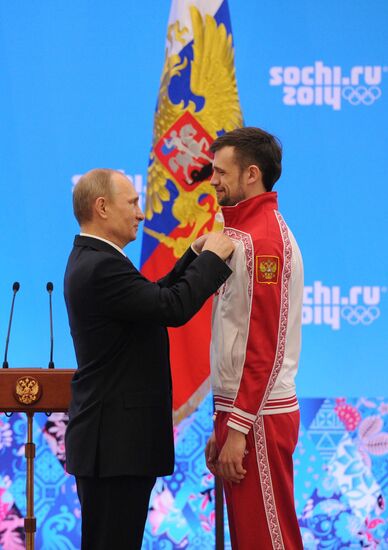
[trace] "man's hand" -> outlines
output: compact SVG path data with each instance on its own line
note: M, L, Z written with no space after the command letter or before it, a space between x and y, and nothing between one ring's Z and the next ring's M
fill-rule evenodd
M228 431L228 435L225 443L219 455L217 462L217 474L221 476L225 481L238 483L245 477L246 471L243 467L242 462L244 457L246 446L246 438L245 434L229 427Z
M205 451L205 455L206 463L207 467L213 475L217 475L216 467L217 457L216 440L214 430L206 445Z
M204 245L209 235L209 232L198 237L191 245L194 251L198 254L200 254L202 251Z
M213 252L219 256L223 260L225 260L231 256L233 252L235 247L233 241L227 236L221 232L208 233L206 241L202 247L202 251L208 250Z

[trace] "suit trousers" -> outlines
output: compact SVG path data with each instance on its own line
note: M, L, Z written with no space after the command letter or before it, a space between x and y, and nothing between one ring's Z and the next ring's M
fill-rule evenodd
M76 477L77 490L81 506L82 518L82 537L81 550L140 550L148 511L150 495L156 480L155 477L130 476L104 477Z

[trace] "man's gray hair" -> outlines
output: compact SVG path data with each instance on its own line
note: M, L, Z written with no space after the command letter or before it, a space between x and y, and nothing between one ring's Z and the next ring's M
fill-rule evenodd
M93 207L95 200L99 197L104 197L109 200L112 200L114 190L113 186L112 177L115 174L122 174L116 170L99 168L91 170L83 175L76 184L73 191L73 206L74 214L79 224L81 225L92 220L93 214Z

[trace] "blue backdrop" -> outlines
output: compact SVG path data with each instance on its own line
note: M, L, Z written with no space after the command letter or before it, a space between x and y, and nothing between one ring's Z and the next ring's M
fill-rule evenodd
M364 1L330 0L285 2L229 0L235 46L237 79L245 124L260 126L278 135L284 146L283 176L277 186L282 212L300 244L305 263L304 332L297 392L304 400L304 436L316 449L323 432L331 440L329 454L320 455L324 469L341 454L346 436L353 440L356 455L379 486L372 494L383 493L387 483L387 358L388 271L386 226L388 194L385 175L388 111L387 38L388 4L383 0ZM121 169L132 176L139 191L143 196L155 105L163 63L165 38L170 2L118 0L109 4L100 0L45 0L29 2L0 2L0 182L2 192L0 282L0 339L5 339L13 281L20 281L9 352L10 367L47 366L49 355L49 327L46 281L54 282L55 366L76 367L62 293L63 272L77 227L71 211L71 189L78 175L96 166ZM1 418L0 431L0 496L23 513L22 496L18 501L16 462L23 440L22 420ZM189 480L179 500L167 481L157 487L158 494L172 501L154 506L179 507L195 494L212 494L201 457L192 484L204 483L202 489L191 489ZM61 469L58 484L39 518L42 526L53 510L65 506L73 518L73 486ZM211 502L201 502L193 515L192 533L207 532L212 536ZM316 494L297 478L301 526L306 504L312 498L311 509L319 505ZM375 423L372 432L380 436L379 455L368 452L377 447L356 430L370 415ZM61 454L47 435L53 426L38 418L36 428L52 456ZM372 518L369 507L355 513L351 500L337 509L337 523L341 514ZM177 434L177 444L199 432L194 417ZM126 251L138 265L142 235ZM205 424L192 449L202 449L208 429ZM78 521L65 538L77 547ZM179 543L182 533L167 538L160 523L154 534ZM59 505L56 498L66 485L72 496ZM198 519L201 505L206 512L209 531ZM182 460L182 477L186 480L192 466ZM355 424L343 423L347 413L339 407L346 407ZM48 537L39 548L54 548ZM329 513L320 509L304 519ZM377 524L381 549L383 523ZM323 540L323 535L316 532L311 540ZM9 434L14 422L19 436ZM211 404L202 406L206 417ZM0 517L5 521L10 505ZM57 419L56 434L63 422Z

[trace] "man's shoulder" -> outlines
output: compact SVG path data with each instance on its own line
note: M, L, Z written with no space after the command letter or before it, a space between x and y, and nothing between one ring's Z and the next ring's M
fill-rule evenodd
M278 210L270 209L266 209L262 214L260 218L252 229L251 234L252 241L255 243L259 242L268 241L268 243L275 243L283 240L284 236L284 232L288 230L287 225L283 217Z
M121 261L121 262L126 260L125 256L120 257L110 251L102 250L87 246L74 246L71 252L69 257L68 264L73 264L79 268L90 268L90 266L101 264L107 264L111 263L114 264Z
M120 254L116 254L112 251L99 249L87 246L74 246L69 258L65 275L65 279L72 280L85 281L90 282L101 277L110 272L127 271L135 268L128 258Z
M284 244L282 233L277 222L273 223L274 218L270 216L268 218L268 223L263 225L262 228L255 232L252 236L253 249L256 254L278 254L282 253Z

